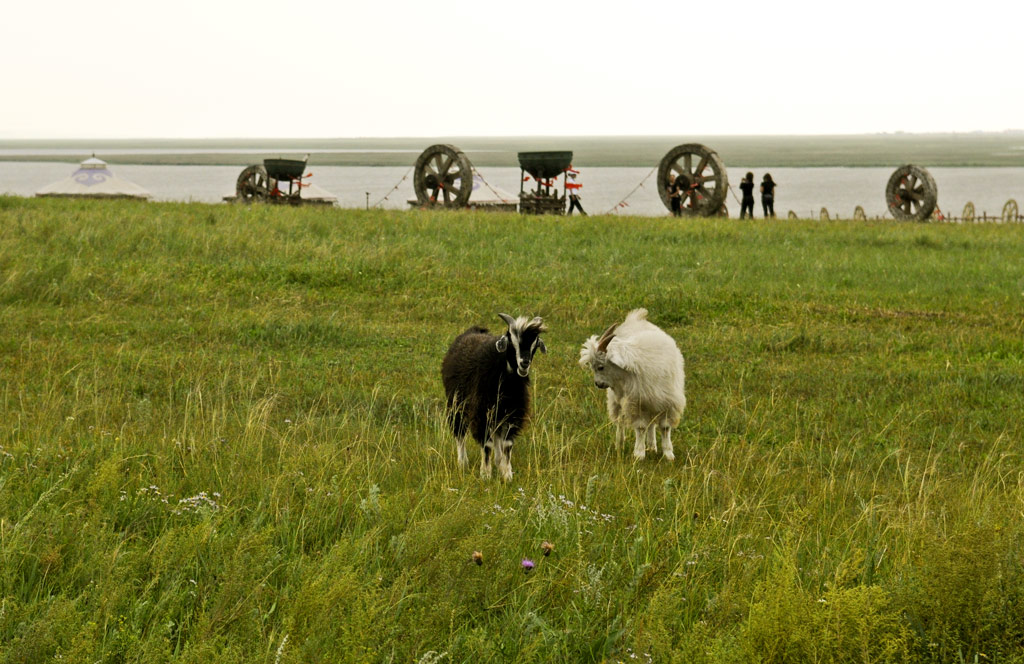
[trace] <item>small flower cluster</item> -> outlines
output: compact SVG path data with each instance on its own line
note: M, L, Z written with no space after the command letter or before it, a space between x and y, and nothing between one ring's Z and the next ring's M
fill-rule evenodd
M737 558L741 558L745 557L751 560L760 560L764 558L764 555L755 551L748 552L743 550L739 550L735 555Z
M536 567L536 563L528 557L524 557L520 562L520 566L524 573L529 573ZM548 557L554 551L555 547L553 544L545 540L541 545L541 550L544 557ZM484 557L482 551L473 551L471 557L471 561L477 565L482 566L484 562Z
M12 453L8 452L3 446L0 446L0 460L13 460L14 457Z
M524 511L533 515L542 528L560 531L569 530L571 521L574 530L578 527L585 533L593 533L589 528L590 524L605 525L612 524L616 519L615 515L599 511L584 504L579 504L562 494L556 495L549 491L546 495L534 498L531 504L524 490L521 486L512 496L513 505L505 505L496 502L484 510L484 515L501 517L516 515ZM482 527L486 530L491 530L491 524L485 522ZM448 489L457 493L457 489Z
M510 506L506 508L502 507L500 504L496 503L488 510L488 513L492 515L511 514L515 514L517 511L515 507Z
M567 498L563 494L559 494L558 499L564 506L571 510L574 509L590 518L592 521L597 522L611 523L615 520L615 516L611 514L602 513L595 509L591 509L582 504L577 505L571 500ZM553 496L549 493L549 500L554 500Z
M203 491L194 496L180 499L177 506L173 511L174 514L179 515L187 513L199 513L205 510L211 511L215 511L219 510L221 506L215 501L221 497L220 492L213 492L212 497Z
M600 604L604 598L603 589L605 584L603 578L604 568L591 564L587 566L586 575L586 579L578 581L579 587L572 591L576 594L581 594L595 604Z
M639 660L649 664L654 661L651 653L645 653L639 654L633 651L632 648L626 647L625 655L629 661L637 661ZM617 664L625 664L625 660L617 660Z
M163 494L157 485L142 486L137 490L136 495L158 503L169 504L169 499L174 496L170 494ZM123 501L127 500L127 493L122 489L119 499Z

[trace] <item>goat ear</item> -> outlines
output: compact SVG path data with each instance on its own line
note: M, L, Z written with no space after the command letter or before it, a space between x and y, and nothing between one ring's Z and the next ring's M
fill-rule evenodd
M537 344L537 348L542 352L546 354L547 352L546 346L543 340L539 339L538 338Z
M516 320L507 314L503 313L498 313L499 317L504 321L510 329Z
M507 349L508 345L508 336L503 334L497 341L495 346L497 351L500 353L505 353Z
M607 355L608 362L624 370L633 372L637 370L638 366L637 355L634 348L629 344L618 344L610 349Z

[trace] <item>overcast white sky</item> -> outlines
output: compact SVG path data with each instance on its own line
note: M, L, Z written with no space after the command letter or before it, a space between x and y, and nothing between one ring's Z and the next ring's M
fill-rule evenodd
M647 0L510 2L450 0L362 0L278 2L259 0L43 0L5 2L0 16L0 56L6 65L0 89L0 138L465 136L472 135L675 135L973 131L1024 128L1024 81L1018 32L1024 28L1024 3L1019 0L973 0L961 3L904 0L816 1L796 0L709 2Z

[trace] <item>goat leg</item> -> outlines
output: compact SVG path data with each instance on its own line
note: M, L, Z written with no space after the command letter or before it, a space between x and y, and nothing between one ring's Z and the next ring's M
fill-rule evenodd
M633 454L634 460L643 460L645 457L646 444L645 446L647 436L646 431L646 427L642 426L637 426L635 429L635 440Z
M618 397L613 388L608 388L606 400L609 419L615 424L615 436L616 450L620 449L625 440L625 435L626 425L623 419L621 402Z
M671 438L671 433L672 427L667 425L663 425L660 427L662 436L661 441L661 446L663 458L668 461L674 461L675 458Z
M497 441L496 450L500 450L497 455L497 463L500 476L503 481L511 481L513 474L510 460L512 445L511 441L501 439Z
M492 444L488 442L483 445L481 459L480 474L482 479L490 479L492 476L492 469L491 460Z
M655 425L653 424L648 425L646 433L647 438L646 449L649 452L657 452L657 431Z

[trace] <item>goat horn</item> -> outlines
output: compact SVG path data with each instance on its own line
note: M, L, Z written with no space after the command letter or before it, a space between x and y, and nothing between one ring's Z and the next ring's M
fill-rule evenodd
M614 336L614 332L618 325L613 324L603 332L599 339L597 349L600 352L606 352L608 345Z
M510 327L514 324L515 320L507 314L503 313L498 313L499 317Z

